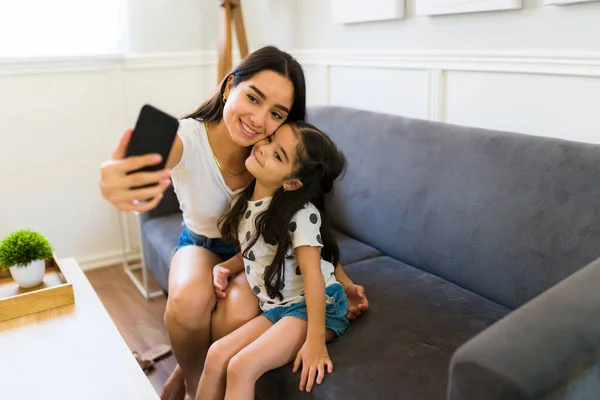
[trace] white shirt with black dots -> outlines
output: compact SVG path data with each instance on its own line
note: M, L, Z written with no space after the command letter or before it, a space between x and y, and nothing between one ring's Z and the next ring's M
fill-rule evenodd
M321 220L319 211L313 204L308 203L294 215L289 226L289 233L291 237L291 247L286 253L284 265L284 282L280 290L284 300L270 298L265 287L264 274L265 270L272 262L276 253L277 247L266 243L261 235L249 251L244 251L256 233L256 227L255 223L257 215L266 210L270 204L271 196L263 199L248 202L247 210L241 220L238 235L241 247L245 255L243 259L248 283L259 299L262 312L281 306L289 306L304 300L304 286L295 248L302 246L313 246L323 248L320 232ZM320 264L326 287L337 283L334 274L334 266L329 262L321 259ZM333 298L328 298L326 302L333 302Z

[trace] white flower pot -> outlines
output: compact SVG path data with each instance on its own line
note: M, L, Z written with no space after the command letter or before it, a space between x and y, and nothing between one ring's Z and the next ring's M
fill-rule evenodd
M37 260L32 262L26 267L19 267L13 266L9 268L11 274L13 278L21 288L30 288L39 285L43 280L45 272L45 260Z

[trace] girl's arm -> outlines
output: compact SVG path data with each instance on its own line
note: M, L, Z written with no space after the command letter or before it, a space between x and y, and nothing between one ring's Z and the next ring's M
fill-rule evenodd
M304 245L295 248L304 285L306 305L307 304L308 324L306 341L298 353L294 363L293 372L297 371L302 363L302 372L300 382L300 390L310 392L316 379L317 385L323 381L326 366L327 372L332 373L333 365L329 357L326 345L326 329L325 325L326 309L326 301L325 284L320 265L320 253L319 248Z
M307 340L312 339L325 343L325 317L326 305L325 284L321 269L319 247L301 246L295 249L301 272L304 286L308 317L308 325Z

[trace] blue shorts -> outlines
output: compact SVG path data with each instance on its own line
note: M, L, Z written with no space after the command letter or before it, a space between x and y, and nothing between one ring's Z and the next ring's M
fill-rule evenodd
M349 325L349 321L346 317L349 305L343 288L341 284L337 283L326 288L326 296L333 298L334 302L326 304L326 315L325 324L326 328L332 330L336 335L334 341L339 339ZM287 306L280 306L262 313L274 324L286 316L292 316L307 321L308 319L306 300Z
M173 256L177 250L184 246L193 245L207 249L221 257L223 261L225 261L234 256L237 252L235 244L229 243L224 241L220 238L208 238L205 236L196 234L192 231L182 222L183 230L178 238L178 242L173 252Z

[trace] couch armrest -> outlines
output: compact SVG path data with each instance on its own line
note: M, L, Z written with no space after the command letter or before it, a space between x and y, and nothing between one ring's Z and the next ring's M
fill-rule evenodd
M172 214L177 213L181 213L180 206L172 185L165 190L165 191L162 199L158 205L153 209L147 212L143 213L139 215L140 220L140 224L142 225L149 220L163 216Z
M571 376L584 371L600 360L600 258L572 275L491 326L460 347L453 356L450 365L450 378L448 390L448 400L459 400L540 399Z

